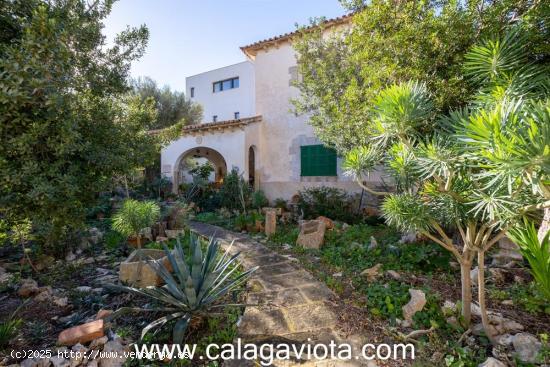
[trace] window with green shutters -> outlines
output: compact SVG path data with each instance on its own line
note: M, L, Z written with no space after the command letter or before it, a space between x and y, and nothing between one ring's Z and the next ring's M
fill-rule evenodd
M337 158L336 151L323 145L309 145L305 146L301 146L301 176L337 176Z

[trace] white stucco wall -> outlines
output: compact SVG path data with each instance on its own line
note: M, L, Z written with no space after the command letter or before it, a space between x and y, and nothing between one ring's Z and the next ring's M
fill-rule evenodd
M240 118L255 116L254 69L253 64L249 61L239 63L192 76L186 78L186 95L193 101L202 105L203 109L203 122L211 122L214 115L218 115L218 121L230 120L234 119L234 112L240 112ZM225 80L239 76L239 87L214 93L213 90L213 83L219 81ZM191 97L191 88L194 87L194 97Z
M173 178L178 167L179 161L190 149L194 149L198 147L206 147L214 150L220 153L223 157L226 163L228 172L234 167L238 167L240 172L244 172L246 168L245 163L246 152L245 143L245 130L237 129L233 131L226 130L222 133L207 133L195 136L187 135L180 138L164 148L161 153L161 170L163 175L168 178Z
M360 188L348 177L343 175L341 168L341 159L338 160L338 175L334 177L301 177L300 146L307 145L320 144L314 133L313 129L307 122L307 116L296 116L292 111L291 99L300 96L297 88L291 86L292 68L296 66L296 59L294 50L288 41L276 47L271 47L257 53L254 61L256 100L256 113L262 117L259 149L260 157L261 188L270 200L280 197L288 199L305 187L320 186L331 186L344 189L349 192L360 192ZM376 176L371 178L376 181Z

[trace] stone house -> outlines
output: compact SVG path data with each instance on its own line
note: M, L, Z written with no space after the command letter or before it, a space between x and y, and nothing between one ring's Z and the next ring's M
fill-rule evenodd
M287 200L304 188L314 186L331 186L343 189L351 193L357 193L361 191L357 184L343 174L341 168L341 160L332 149L323 146L308 123L308 116L296 116L292 111L291 99L298 97L300 91L291 84L297 76L296 59L292 41L298 32L293 32L253 43L240 48L248 59L244 62L192 76L186 79L186 95L204 107L204 123L185 127L180 138L163 149L161 159L162 174L172 180L175 190L185 180L183 163L187 157L208 159L215 167L215 180L220 181L234 167L238 168L255 188L263 190L269 200L280 198ZM339 27L349 27L351 16L344 16L326 21L327 31Z

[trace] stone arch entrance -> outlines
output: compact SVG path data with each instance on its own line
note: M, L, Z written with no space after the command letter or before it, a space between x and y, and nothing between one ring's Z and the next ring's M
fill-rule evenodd
M185 182L185 176L186 170L190 167L186 167L187 158L193 158L207 160L214 166L213 181L217 183L221 183L227 174L227 165L223 156L217 151L211 148L202 146L200 147L195 147L182 153L178 159L174 168L174 173L173 177L174 181L174 187L177 189L181 183Z

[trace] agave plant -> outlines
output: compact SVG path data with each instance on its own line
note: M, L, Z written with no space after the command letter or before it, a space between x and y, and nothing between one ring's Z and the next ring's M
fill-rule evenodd
M148 287L140 289L128 286L110 285L110 288L124 291L147 297L167 307L153 309L131 308L120 308L110 319L129 311L162 312L167 314L149 324L142 330L141 339L151 330L160 328L169 321L176 320L173 329L173 343L182 344L187 327L193 317L210 313L215 309L240 305L236 304L219 303L220 299L238 286L245 282L258 266L240 274L236 274L238 267L236 262L240 253L230 255L231 245L220 257L218 252L220 245L217 239L211 236L205 253L203 254L200 241L196 235L191 234L189 238L190 246L187 256L178 237L175 248L171 252L165 244L164 250L171 266L167 266L162 262L150 260L147 262L166 283L163 287Z

